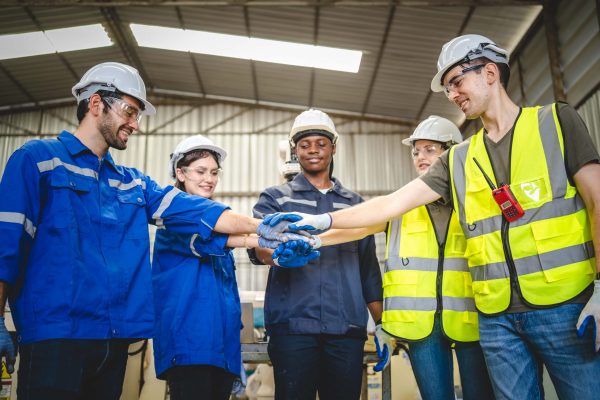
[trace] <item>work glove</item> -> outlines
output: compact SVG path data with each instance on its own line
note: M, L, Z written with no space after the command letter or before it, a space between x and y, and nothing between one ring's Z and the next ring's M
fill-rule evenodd
M256 233L263 238L270 241L277 241L283 243L291 239L295 241L295 239L308 241L307 234L304 232L289 232L288 227L290 223L301 219L301 217L297 215L288 213L274 213L267 216L258 227ZM294 233L297 236L289 236ZM277 217L275 221L273 221L274 217ZM268 243L264 242L262 243L266 245ZM284 234L287 230L289 233ZM266 247L273 248L273 247L266 246ZM304 239L300 238L301 235Z
M383 330L382 325L378 324L375 331L375 341L377 354L380 360L373 368L375 372L379 372L384 370L390 363L391 357L396 345L396 339L392 336Z
M586 305L581 312L576 326L579 338L583 336L587 326L591 322L593 325L593 335L595 343L595 350L597 353L600 349L600 335L598 335L600 328L600 280L594 280L594 292Z
M15 345L13 341L11 336L7 330L5 324L5 319L2 315L0 318L0 360L3 356L6 364L7 372L11 375L14 371L14 365L16 361L16 352Z
M287 268L293 268L302 267L312 260L318 258L321 252L312 250L311 246L307 242L300 240L294 240L296 241L291 241L281 244L273 253L272 257L275 265Z
M314 230L328 230L331 226L332 221L331 217L328 213L315 215L300 213L279 213L268 215L265 219L269 225L277 224L284 218L292 218L288 221L294 222L289 225L288 229L296 231L301 230L313 231Z
M258 242L259 247L272 249L276 249L280 245L287 242L292 241L298 240L302 241L307 242L311 245L316 242L313 238L313 236L302 231L298 231L298 233L290 232L284 232L280 234L281 240L270 240L263 237L259 237ZM319 240L319 246L320 244L320 238Z

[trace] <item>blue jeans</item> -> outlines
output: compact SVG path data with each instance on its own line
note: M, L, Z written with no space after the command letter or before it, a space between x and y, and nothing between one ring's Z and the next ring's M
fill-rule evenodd
M542 372L542 364L546 366L559 398L583 400L588 399L598 399L600 391L600 356L595 353L592 329L589 326L583 338L577 337L576 324L584 304L568 304L551 308L519 313L511 313L490 317L479 315L479 324L481 343L497 399L543 399Z
M455 400L453 373L452 342L444 334L442 330L439 315L436 315L432 333L425 339L418 341L409 341L409 355L412 367L421 396L423 400ZM459 367L464 400L482 400L494 398L492 388L481 348L478 342L471 343L456 343L455 350Z
M268 344L268 353L273 365L275 384L275 400L315 400L317 391L321 400L358 400L361 392L364 345L365 339L344 336L330 335L272 335Z
M130 341L122 340L88 340L54 339L20 346L19 351L20 359L18 377L17 395L19 400L119 400L121 394L126 366Z

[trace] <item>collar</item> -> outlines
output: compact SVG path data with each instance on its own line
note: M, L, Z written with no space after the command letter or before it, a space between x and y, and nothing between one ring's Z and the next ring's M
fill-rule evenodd
M84 154L89 154L97 158L97 156L88 148L76 137L71 133L65 130L64 130L58 135L58 140L61 141L66 148L69 153L73 156L78 156ZM123 175L123 173L116 165L110 153L108 151L102 160L105 164L106 163L112 167L115 171L121 175Z
M300 173L289 183L293 191L314 191L318 189L313 186L307 179L303 173ZM345 189L340 182L336 178L332 177L331 179L334 184L332 191L341 196L348 199L352 199L353 197L352 193Z

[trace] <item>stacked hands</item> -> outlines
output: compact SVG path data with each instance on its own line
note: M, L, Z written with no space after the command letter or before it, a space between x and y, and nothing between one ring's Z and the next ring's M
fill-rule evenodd
M306 231L326 230L330 228L331 224L331 217L327 214L313 215L298 213L274 213L266 216L256 231L259 236L259 246L267 248L275 249L272 258L276 265L283 267L292 268L301 267L321 255L316 249L320 247L321 243L320 239Z

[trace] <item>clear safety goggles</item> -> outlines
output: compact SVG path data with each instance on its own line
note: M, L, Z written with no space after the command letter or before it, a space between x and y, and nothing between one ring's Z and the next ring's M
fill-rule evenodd
M420 149L413 148L412 153L412 158L416 160L417 158L418 160L420 153L421 155L422 152L425 157L430 157L439 154L439 151L443 149L442 145L440 144L432 144L424 146Z
M199 168L181 167L183 172L189 179L198 180L202 179L211 178L217 179L221 176L222 172L222 168L211 169L203 168Z
M143 114L140 109L132 105L121 99L116 98L112 97L103 97L103 99L115 113L126 120L130 122L134 122L140 123Z
M472 66L462 69L461 73L451 78L447 84L443 86L445 95L449 97L451 91L457 90L461 85L464 79L464 77L467 73L480 70L486 65L484 64L480 64Z

